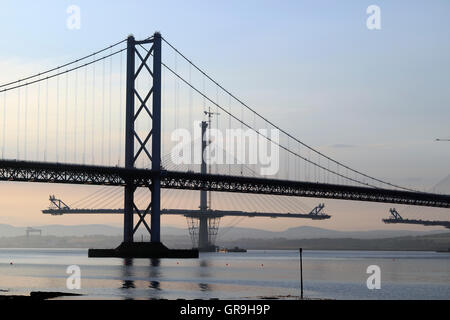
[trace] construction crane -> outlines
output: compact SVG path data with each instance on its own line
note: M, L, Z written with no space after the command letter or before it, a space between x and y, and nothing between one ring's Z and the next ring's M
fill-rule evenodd
M390 211L391 216L387 219L383 219L383 222L387 224L399 224L397 223L406 224L417 224L427 226L442 226L447 228L450 229L450 221L423 220L411 219L405 219L399 214L395 208L391 208Z
M31 234L36 233L34 234L39 234L40 237L42 234L42 230L40 229L35 228L31 227L27 227L25 231L26 233L26 237L29 238Z
M70 209L68 205L61 200L56 198L55 195L51 195L50 194L49 199L51 203L49 209L60 210L66 210Z
M206 163L203 158L204 156L204 152L206 147L212 143L211 138L209 133L208 138L205 137L206 133L206 128L212 129L212 117L215 116L219 116L220 114L221 113L213 112L211 110L211 106L210 108L209 106L208 111L204 111L204 113L207 117L208 119L207 123L203 121L201 125L202 129L202 162L205 166L204 168L202 165L202 173L206 174L207 173L211 173L211 163L208 164L208 172L206 172ZM207 192L209 196L206 196L206 190L202 196L201 194L201 198L205 197L205 200L207 197L207 200L204 205L205 205L205 208L201 208L205 210L212 207L211 203L212 199L211 191ZM206 205L207 202L207 207Z

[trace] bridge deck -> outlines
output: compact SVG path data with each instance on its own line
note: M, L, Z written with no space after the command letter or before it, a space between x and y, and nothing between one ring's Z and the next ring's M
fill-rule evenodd
M387 224L415 224L427 226L443 226L449 229L450 229L450 221L441 221L433 220L429 221L429 220L408 219L398 219L391 218L387 219L383 219L383 222Z
M433 207L450 208L450 195L414 192L366 187L307 182L236 176L205 174L186 172L161 171L161 188L192 190L204 190L256 194L265 194L333 199L401 204ZM133 180L137 187L149 187L156 172L146 169L129 169L118 167L111 167L22 161L0 160L0 181L11 181L99 185L124 186L126 181Z
M161 215L179 215L191 218L207 217L210 218L219 218L227 216L242 217L252 217L250 218L259 217L282 218L309 218L315 220L323 220L328 219L332 216L321 213L316 215L312 214L288 213L257 212L230 211L218 210L208 210L204 212L198 210L178 209L161 209ZM50 209L42 210L43 214L57 215L74 214L123 214L125 209L82 209L78 208L76 209Z

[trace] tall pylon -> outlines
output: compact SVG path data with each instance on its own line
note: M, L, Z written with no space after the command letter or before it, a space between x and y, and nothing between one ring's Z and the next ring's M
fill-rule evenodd
M115 249L89 249L88 257L154 258L198 258L198 250L170 250L161 243L160 232L161 196L161 94L162 38L160 32L155 32L153 37L140 41L135 40L134 36L129 36L127 40L126 104L125 149L125 168L131 171L136 167L137 160L142 156L151 162L151 180L144 186L149 189L151 196L150 200L145 210L141 210L135 202L134 196L138 185L134 182L140 177L130 174L124 174L124 235L122 244ZM142 224L150 235L150 243L134 242L134 234ZM140 136L135 129L135 123L143 118L151 123L151 127L144 137ZM136 88L136 81L142 73L147 73L152 79L151 88ZM139 219L135 225L133 218L134 214L138 215ZM148 64L149 58L153 56L153 64ZM150 214L150 226L145 219ZM151 108L146 104L151 100ZM135 111L135 101L139 107ZM139 62L136 69L137 57ZM139 143L135 149L135 142ZM149 147L151 138L151 150ZM150 48L146 48L149 44Z
M142 223L151 236L151 242L160 243L160 187L161 165L161 34L157 32L149 39L138 41L131 35L127 40L127 72L126 95L126 122L125 145L125 167L129 169L135 168L136 161L141 154L150 160L153 173L151 184L147 186L151 194L151 200L146 209L142 212L134 202L135 187L131 178L126 181L124 196L124 243L132 243L134 234ZM153 82L151 88L143 94L136 89L135 83L142 71L147 71ZM142 117L149 117L153 127L143 140L135 130L135 122ZM144 57L136 47L151 44L151 46ZM134 211L138 212L139 220L134 226L133 216ZM144 218L151 212L151 221L150 227ZM151 69L148 63L149 57L153 55L153 63ZM139 108L135 111L135 97L139 100ZM135 65L136 56L141 60L137 69ZM151 109L146 105L152 96L152 102ZM135 152L135 140L140 144ZM151 150L148 149L148 143L151 137Z
M211 197L205 189L200 190L200 214L198 218L188 217L188 225L194 246L197 244L199 251L204 252L216 251L215 238L217 234L220 217L212 217L208 215L208 210L211 210ZM201 173L206 175L208 172L208 168L205 157L206 148L211 142L207 134L207 128L211 126L211 117L214 113L205 111L205 113L208 117L208 121L201 121L201 128L202 140L201 147L202 158L201 165Z

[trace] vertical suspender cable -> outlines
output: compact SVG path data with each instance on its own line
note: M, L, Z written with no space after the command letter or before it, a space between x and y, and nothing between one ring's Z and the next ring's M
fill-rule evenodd
M205 112L206 110L206 97L205 99L206 93L205 83L205 79L204 75L202 79L203 81L203 94L204 92L203 99L203 108Z
M178 129L178 105L178 78L176 77L174 77L174 130ZM177 72L177 55L175 51L174 53L174 64L175 72Z
M215 128L218 133L219 130L219 109L216 105L216 128ZM219 89L216 85L216 102L218 106L220 102L219 97ZM216 162L216 174L219 174L219 171L218 162ZM215 141L216 145L216 151L215 151L217 154L219 146L217 141ZM217 135L216 138L217 140ZM222 147L221 145L220 147Z
M20 147L19 149L20 143L20 102L21 104L20 97L20 92L21 88L19 86L18 91L18 95L17 114L17 147L16 153L17 151L17 158L15 159L19 160L20 158ZM20 81L19 79L19 83L20 85Z
M73 141L74 143L73 148L73 160L75 164L77 161L77 145L78 125L78 68L75 72L75 76L74 93L75 91L74 98L74 120Z
M330 167L330 162L328 158L328 162L327 166L328 170L326 174L327 174L326 181L326 183L330 183L332 178L332 176L331 178L329 173Z
M232 126L231 118L231 114L232 102L230 94L229 97L229 105L228 124L228 128L230 133L226 138L228 139L230 136L231 138L231 124ZM230 156L228 160L229 161L228 168L228 173L230 176L231 172L231 164L232 166L231 156L234 152L234 150L227 150L228 153L230 153ZM229 146L232 146L231 141L227 141Z
M2 156L3 160L5 158L6 140L6 90L3 94L3 101L4 99L3 108L3 129L2 140L3 138L2 147Z
M67 162L67 151L68 133L68 108L69 110L68 103L68 91L69 89L68 72L66 72L65 87L65 102L64 121L64 162Z
M94 154L95 148L95 114L96 110L95 99L95 63L93 63L93 74L92 83L93 81L92 88L92 120L91 118L92 123L91 130L92 128L91 140L92 144L91 145L91 153L92 151L91 158L92 164L96 163L95 162L95 158ZM95 62L95 54L93 58Z
M134 126L134 130L136 134L139 134L140 130L141 132L140 117L139 117L135 119ZM139 76L135 78L135 88L136 92L140 93L140 82L141 76L140 78ZM144 157L140 156L140 159L142 160L136 159L136 160L135 164L138 165L138 161L141 161L142 164L143 160ZM135 98L135 102L136 104L136 100ZM136 145L135 146L136 148Z
M40 85L41 87L40 80L37 84L37 92L38 90L37 97L37 117L36 144L36 161L39 161L40 159L39 155L40 141L40 123L41 119L40 100Z
M305 161L305 164L307 172L308 181L313 182L311 178L310 177L310 173L312 177L312 172L310 172L310 162L309 162L311 158L311 151L312 150L308 149L308 162Z
M55 136L56 142L55 150L56 156L56 162L58 162L58 146L59 128L59 76L56 77L57 82L56 97L56 132ZM59 73L59 67L57 72Z
M44 161L48 160L47 159L48 145L48 89L49 83L48 78L47 76L46 83L46 96L45 115L45 126L44 131L45 129L44 144Z
M293 160L298 162L297 163L295 166L296 168L296 180L299 181L301 180L301 163L300 159L295 159ZM298 147L298 154L301 155L301 149L299 144Z
M321 163L320 159L321 160L320 156L318 156L318 182L321 182L322 173L321 170Z
M340 177L341 176L337 175L337 183L338 185L341 181ZM336 165L337 168L336 168L338 175L339 173L339 165Z
M192 132L193 128L193 117L192 119L193 113L193 92L188 87L189 93L189 113L188 120L189 118L188 128L189 132ZM192 163L195 161L192 161L193 157L194 148L193 143L193 138L190 143L191 155L190 163L194 164ZM190 63L189 66L189 83L192 83L192 67ZM192 170L192 166L188 169Z
M106 61L107 60L103 59L102 64L102 132L100 146L101 144L101 160L99 164L104 165L104 149L105 142L104 144L105 136L105 65Z
M317 166L315 165L313 166L314 170L314 181L312 182L318 182L317 177Z
M28 86L25 86L25 90L24 109L24 160L27 160L27 145L28 127Z
M286 180L290 180L290 173L289 175L290 167L290 153L288 153L287 156L287 164L286 175L287 173L286 178ZM287 139L288 150L290 150L290 140L288 136Z
M146 91L152 90L151 89L153 86L153 77L149 74L144 78L146 78L148 83L147 82ZM151 167L151 165L152 161L147 157L144 157L143 166L146 167ZM151 121L148 121L147 123L147 127L145 128L145 132L149 133L152 129ZM162 147L162 143L161 146L161 154L164 154ZM163 98L161 93L161 95L161 103L162 105L162 100ZM161 80L159 81L162 81L162 69L161 72ZM161 126L162 124L162 116L161 119ZM161 84L161 91L162 89L162 82ZM150 144L150 140L148 143Z
M123 141L122 136L122 132L123 110L123 83L122 85L123 79L123 52L121 52L120 55L120 74L119 93L120 97L119 98L119 143L118 141L119 149L119 160L118 164L120 167L120 162L122 155L122 147Z
M109 148L108 155L108 165L111 165L111 149L112 145L111 141L112 135L112 56L110 56L109 62L110 66L109 71L109 108L108 112L109 118L109 131L108 144ZM111 53L112 53L112 48L110 49Z
M243 131L244 114L244 110L242 104L241 106L241 121L242 119L241 126L241 135ZM244 167L244 163L245 159L240 159L241 163L241 175L243 175ZM245 142L241 140L241 143L243 143ZM243 136L244 135L240 136L243 137Z
M166 71L163 67L161 70L162 81L161 83L162 89L161 95L162 93L162 106L163 110L167 110L168 103L167 96L167 75ZM168 117L166 116L167 112L161 112L161 119L162 127L167 127L168 123L166 122ZM167 149L171 146L167 147L163 140L163 142L161 145L162 150L161 151L162 154L167 154ZM163 166L167 167L170 161L170 159L166 161L163 160L162 165ZM162 139L163 139L165 139L163 134Z
M87 84L88 78L87 74L89 68L85 67L84 82L84 98L83 127L83 158L82 160L84 165L86 162L86 140L87 122L87 99L88 101L87 94Z
M258 158L259 160L258 151L258 141L256 140L255 142L257 150L256 155L255 163L253 167L253 171L256 172L258 167ZM258 130L256 126L256 113L253 113L253 127L255 131L259 131ZM251 147L249 143L249 150L251 150ZM258 135L255 135L256 138L258 138ZM249 154L249 158L250 160L250 156Z

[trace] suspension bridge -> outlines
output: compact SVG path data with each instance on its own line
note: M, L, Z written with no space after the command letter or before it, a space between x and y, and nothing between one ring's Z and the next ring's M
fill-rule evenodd
M236 210L213 210L210 202L220 203L223 194L258 196L258 201L281 195L287 199L314 198L401 204L427 207L450 208L450 195L422 192L375 177L335 160L290 134L238 98L192 61L158 32L146 39L136 40L133 36L86 56L36 74L0 85L0 105L2 103L0 181L10 181L104 186L102 197L122 201L124 206L116 210L98 207L89 212L89 208L77 209L66 205L55 209L58 213L123 213L123 243L116 250L90 251L90 256L153 257L198 256L197 250L173 251L161 244L160 225L161 214L180 214L198 222L199 244L208 245L212 241L205 238L205 228L216 229L216 219L225 216L279 216L277 212L247 212ZM187 190L200 192L200 210L176 209L162 209L162 190ZM242 141L253 137L258 144L246 144L242 147L232 142L237 137L217 134L228 131L241 132ZM309 212L299 213L293 210L292 217L323 219L330 217L320 213L319 206ZM151 239L149 243L136 243L133 236L140 227L144 227ZM215 154L215 163L205 161L205 154ZM193 137L187 144L177 139L183 136ZM201 145L200 161L196 160L198 156L197 143ZM221 141L232 148L220 148ZM202 129L199 136L195 136L199 125ZM275 162L276 170L268 170ZM175 152L184 160L178 161Z

